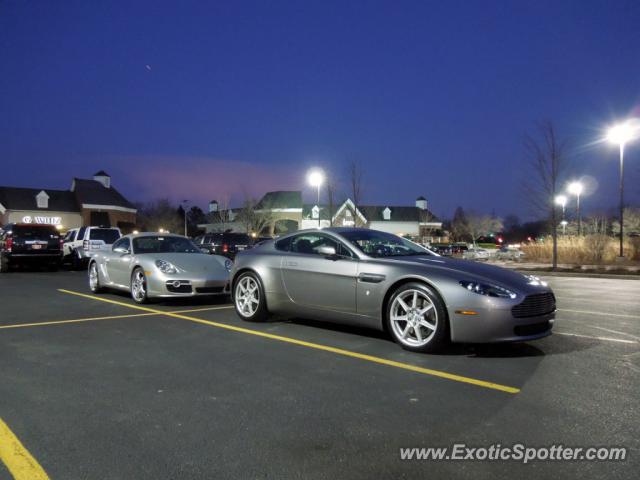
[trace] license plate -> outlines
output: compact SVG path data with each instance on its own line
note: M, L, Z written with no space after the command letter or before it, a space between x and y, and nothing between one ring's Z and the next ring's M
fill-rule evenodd
M42 245L37 244L33 244L32 246L32 250L33 249L37 250L42 248Z

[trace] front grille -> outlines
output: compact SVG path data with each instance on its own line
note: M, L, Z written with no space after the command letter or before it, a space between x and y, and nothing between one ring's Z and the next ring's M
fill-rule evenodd
M173 281L167 281L166 286L167 290L172 293L192 293L192 286L188 283L184 283L184 281L174 281L180 284L175 286Z
M545 332L551 328L551 324L548 320L544 322L536 323L533 324L516 326L514 330L515 335L520 336L529 336L539 334Z
M220 293L223 291L224 287L196 287L196 292L199 293L207 293L209 294Z
M549 292L530 295L525 298L524 301L512 308L512 315L517 318L522 318L540 316L554 312L556 309L555 297L553 293Z

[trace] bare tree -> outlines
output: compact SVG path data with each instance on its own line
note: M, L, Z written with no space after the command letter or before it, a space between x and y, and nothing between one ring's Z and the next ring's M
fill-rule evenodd
M259 235L265 230L270 229L274 220L273 214L270 207L267 205L261 204L253 198L246 196L242 208L238 214L237 221L241 223L248 233L255 233Z
M502 230L503 226L502 220L497 217L490 215L483 215L473 212L469 212L466 216L466 231L472 242L475 246L476 239L482 236L488 236Z
M558 247L557 243L558 231L558 215L555 198L560 189L560 183L564 176L568 167L568 159L565 153L566 143L559 140L554 127L550 120L540 123L536 137L528 135L525 138L525 150L532 172L529 183L526 185L527 193L533 207L547 218L551 225L553 243L552 256L552 267L556 270L558 259Z
M182 233L184 228L184 216L179 214L177 208L167 199L161 199L151 202L137 204L138 213L137 216L137 222L143 230L152 231L158 231L161 229L176 233Z
M466 215L462 207L458 206L455 211L453 218L450 225L451 234L454 240L459 241L463 238L468 234L468 228Z
M363 186L363 178L364 174L361 163L353 159L349 164L348 169L348 174L350 191L350 195L356 209L357 211L361 205ZM357 226L358 216L354 211L354 216Z

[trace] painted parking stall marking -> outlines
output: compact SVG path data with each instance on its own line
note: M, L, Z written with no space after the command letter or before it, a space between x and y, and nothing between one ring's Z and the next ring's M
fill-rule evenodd
M5 422L0 417L0 460L7 468L15 480L48 480L49 478L41 466L20 441Z
M180 319L246 334L252 335L336 354L357 359L436 377L511 394L516 394L520 392L519 388L499 384L487 381L422 367L343 349L297 339L236 326L223 323L210 321L186 315L176 312L170 312L142 306L130 304L79 292L59 288L59 292L97 301L119 305L146 312Z

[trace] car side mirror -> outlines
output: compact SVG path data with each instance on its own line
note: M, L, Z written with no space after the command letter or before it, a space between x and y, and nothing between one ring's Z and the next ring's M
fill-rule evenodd
M114 249L114 252L118 253L121 255L126 255L130 253L130 251L129 250L125 248L120 247Z
M336 259L337 256L335 247L325 245L324 246L320 246L317 250L318 254L328 257L332 259Z

